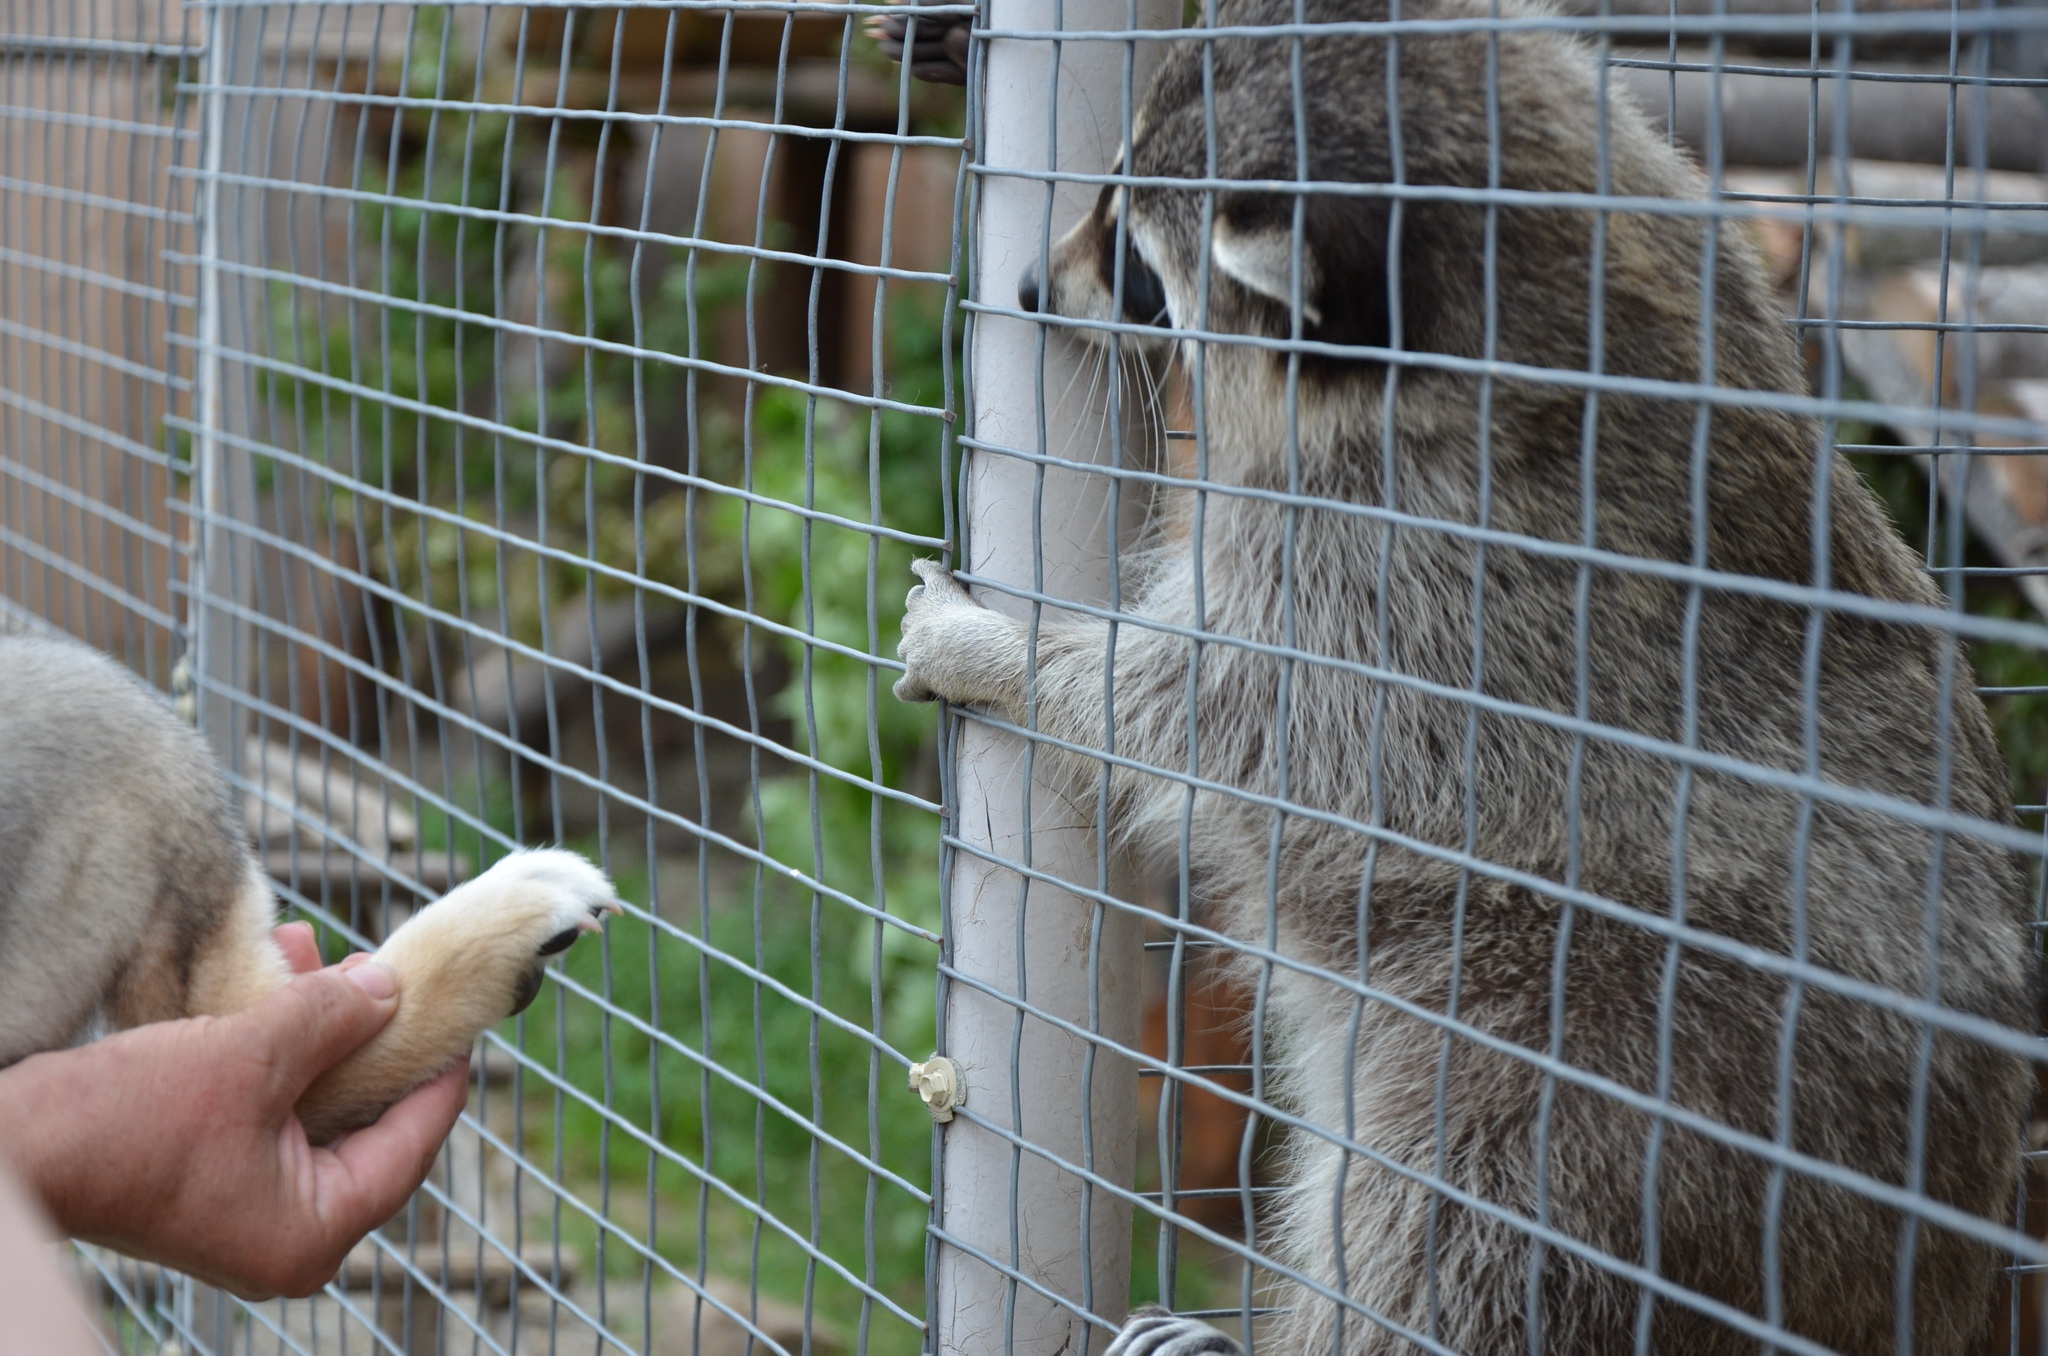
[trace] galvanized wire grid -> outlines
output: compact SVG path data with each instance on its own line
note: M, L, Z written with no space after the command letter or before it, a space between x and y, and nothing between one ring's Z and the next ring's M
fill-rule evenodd
M965 917L1016 925L1015 942L946 961L948 1037L960 1041L963 1000L978 1024L1012 1018L975 1050L998 1066L960 1113L986 1151L946 1151L938 1312L975 1349L1051 1350L1062 1332L1100 1350L1132 1301L1155 1298L1257 1342L1281 1297L1348 1314L1347 1350L1454 1350L1427 1321L1409 1327L1285 1251L1271 1226L1294 1164L1280 1141L1330 1143L1359 1171L1408 1175L1451 1202L1638 1288L1644 1299L1636 1350L1652 1350L1649 1301L1707 1314L1774 1350L1823 1351L1763 1307L1747 1313L1661 1276L1655 1251L1624 1256L1447 1181L1441 1117L1430 1170L1398 1145L1303 1112L1303 1078L1344 1081L1336 1038L1316 1047L1331 1066L1307 1074L1272 1063L1273 989L1322 987L1334 1009L1398 1011L1442 1034L1437 1097L1456 1046L1540 1072L1546 1093L1582 1088L1652 1122L1658 1142L1678 1126L1774 1167L1774 1183L1803 1176L1894 1207L1916 1228L1950 1227L1995 1244L2010 1262L1983 1339L1994 1350L2042 1349L2037 1130L2029 1130L2021 1195L2010 1217L1967 1217L1928 1194L1793 1150L1789 1115L1775 1135L1749 1133L1572 1063L1561 1042L1519 1045L1450 1007L1415 1002L1388 984L1307 958L1282 895L1281 826L1306 821L1352 835L1360 858L1401 848L1456 870L1460 882L1510 885L1568 918L1613 920L1681 953L1768 972L1798 995L1832 995L2037 1062L2034 1025L2003 1026L1945 1006L1941 995L1861 983L1802 956L1741 946L1704 925L1491 859L1472 843L1422 841L1292 794L1257 771L1200 768L1202 656L1239 651L1458 706L1473 733L1441 770L1448 785L1470 785L1481 719L1518 722L1667 761L1684 772L1884 816L1904 835L1956 835L2022 854L2040 919L2039 699L2048 692L2036 516L2015 502L2048 450L2048 76L2038 7L1575 4L1533 16L1357 11L1356 23L1222 23L1228 37L1269 43L1281 72L1303 36L1567 31L1598 48L1607 88L1651 111L1706 172L1706 201L1501 187L1496 130L1493 187L1237 175L1148 177L1110 159L1147 113L1133 99L1159 43L1214 40L1215 5L1161 15L1074 1L984 9L973 60L979 248L989 250L992 200L1032 222L1007 271L976 272L969 337L1037 370L989 432L989 370L970 356L970 481L960 577L992 605L1028 620L1035 666L1059 614L1109 623L1116 648L1163 636L1186 641L1184 764L1160 765L1111 745L1124 718L1154 737L1166 711L1150 670L1123 671L1078 715L1077 666L1026 675L1026 715L955 710L963 737L1000 757L962 765L953 788L951 946L969 946ZM1959 676L1989 702L2014 768L2015 827L1792 768L1768 767L1589 718L1583 617L1577 709L1553 710L1491 693L1475 634L1469 686L1230 629L1137 611L1118 556L1155 578L1201 556L1204 512L1233 501L1341 515L1396 531L1681 587L1686 596L1747 595L1830 617L1904 621L1951 637ZM1114 317L1041 311L1062 234L1109 188L1184 192L1207 231L1224 191L1409 204L1458 201L1506 211L1623 211L1753 234L1778 275L1784 318L1803 341L1811 389L1734 391L1713 379L1664 380L1391 344L1316 342L1296 301L1294 338L1268 338L1176 314L1178 368L1137 358L1159 329L1123 309L1137 276L1122 222L1105 229L1099 274ZM1636 395L1718 413L1746 409L1812 416L1877 488L1948 599L1944 608L1880 602L1813 579L1738 577L1693 560L1651 560L1592 542L1592 501L1579 540L1497 527L1483 488L1476 523L1305 494L1293 406L1271 410L1271 467L1209 471L1211 400L1257 401L1254 383L1204 390L1199 346L1273 351L1290 402L1311 362L1338 358L1484 378L1561 387L1598 401ZM1237 813L1273 825L1264 886L1199 878L1200 799L1211 828ZM1182 797L1177 850L1117 875L1117 820L1150 780ZM1126 1069L1149 1086L1135 1184L1103 1136L1123 1112L1101 1100ZM1299 68L1268 111L1276 144L1303 144L1307 92ZM972 817L982 801L1024 807L1023 851L993 845ZM1040 87L1045 103L1001 155L1005 90ZM1026 1046L1067 1051L1079 1091L1050 1091ZM1224 889L1263 898L1266 927L1215 921ZM1048 584L1046 570L1077 551L1109 560L1084 583ZM1146 930L1147 969L1120 968L1114 931L1134 921ZM1325 1174L1291 1217L1342 1217ZM1105 135L1082 150L1062 113L1084 103ZM1117 1281L1123 1223L1134 1218L1137 1259L1128 1295ZM1032 1225L1065 1230L1084 1258L1076 1275ZM1085 938L1049 960L1027 938L1062 926ZM1145 803L1147 849L1170 843L1159 791ZM1136 526L1118 506L1153 498L1180 514ZM956 1170L1004 1205L975 1212L959 1202ZM1032 797L1059 799L1084 831L1035 817ZM1704 474L1672 516L1708 523ZM1348 98L1384 102L1396 57ZM1235 713L1286 734L1286 676L1280 710ZM1057 968L1079 955L1096 979L1063 987ZM1466 1272L1444 1282L1443 1309L1469 1303ZM1209 105L1208 146L1242 135ZM1144 985L1142 1033L1115 992ZM1712 272L1669 280L1673 291L1712 294ZM1093 334L1110 354L1074 361L1072 339ZM1460 578L1476 615L1487 606L1485 580ZM1298 233L1292 263L1297 286L1313 287ZM1611 183L1605 139L1586 177ZM1360 781L1392 776L1360 750ZM1562 1013L1565 961L1557 957L1553 1001ZM1923 314L1903 292L1933 287ZM1362 601L1358 626L1388 625ZM1489 246L1486 307L1498 307ZM1002 780L1010 800L970 784ZM1667 998L1660 1043L1674 1040Z
M191 409L192 365L170 336L190 332L196 309L194 275L171 256L192 251L198 236L194 194L174 176L196 163L198 133L179 79L198 50L176 4L11 6L0 41L0 424L0 631L55 627L100 645L161 686L171 686L183 611L179 588L189 566L184 523L176 512L188 465L166 434L166 420ZM107 1254L82 1261L81 1275L105 1297L110 1330L122 1345L141 1350L168 1335L159 1307L175 1300L173 1288L151 1270Z
M127 5L16 7L9 20L4 323L9 427L0 593L11 613L104 643L168 688L177 674L249 807L249 826L289 908L319 923L331 950L372 944L412 908L521 842L578 847L611 871L629 914L558 967L532 1009L485 1040L468 1112L425 1190L314 1300L248 1306L108 1256L88 1257L119 1346L216 1351L911 1351L922 1344L929 1121L901 1091L905 1064L931 1050L936 898L932 721L885 699L905 562L940 549L956 348L949 317L962 146L957 102L925 95L854 35L862 6Z
M7 366L4 384L5 449L0 455L0 625L23 626L40 617L116 652L159 683L168 683L177 609L172 593L180 550L169 503L175 467L161 431L164 419L190 402L190 363L167 347L166 334L189 327L194 303L191 273L168 262L168 251L190 250L196 237L192 195L170 177L193 162L196 133L177 83L178 64L192 53L176 6L139 4L34 10L14 16L4 39L6 95L5 242L0 251Z
M1275 977L1308 975L1365 1006L1394 1001L1376 985L1213 927L1186 863L1118 863L1106 773L1065 799L1030 778L1040 758L1089 748L957 709L940 758L926 716L885 694L910 556L1020 552L1025 572L963 571L987 597L1173 633L1121 610L1117 557L1151 496L1247 497L1833 615L1910 619L1965 642L2023 775L2037 773L2025 731L2048 684L2026 497L1996 473L2048 448L2033 392L2048 324L1983 312L1983 273L2048 255L2048 204L1985 174L2040 176L2042 10L1973 8L1822 12L1621 5L1467 26L1581 31L1708 168L1709 202L1275 180L1276 191L1688 216L1782 235L1788 321L1810 338L1812 393L1767 393L1380 348L1376 361L1689 403L1813 414L1883 487L1952 606L1923 614L1811 584L1773 581L1212 478L1200 377L1135 382L1127 362L1082 372L1060 329L1144 330L1022 312L1011 276L984 275L962 308L992 367L959 369L951 315L971 197L980 255L1017 220L1040 267L1076 203L1091 202L1135 116L1142 53L1193 31L1136 6L983 11L964 106L912 83L854 35L866 5L456 6L117 2L10 13L1 176L0 601L8 623L73 630L190 696L223 753L284 899L344 946L371 943L409 908L518 842L564 841L605 861L630 908L600 948L578 947L531 1013L487 1039L468 1114L425 1192L318 1300L247 1307L111 1256L80 1254L122 1349L389 1351L1033 1349L1032 1304L1076 1319L1094 1350L1135 1299L1158 1298L1256 1339L1271 1312L1276 1133L1333 1139L1369 1162L1383 1151L1294 1110L1263 1045ZM1374 681L1900 823L2012 845L2039 871L2042 787L2018 793L2018 829L1375 668ZM2031 1058L2034 1033L1994 1025L1448 846L1409 844L1468 874ZM1883 1195L1883 1184L1723 1126L1437 1011L1412 1012L1440 1030L1796 1173ZM1903 1213L1992 1237L2013 1259L1998 1349L2036 1350L2041 1219L2031 1168L2013 1221L1961 1221L1908 1188L1888 1193ZM1851 184L1872 91L1932 109L1933 151L1913 150L1938 180ZM1008 1052L967 1070L970 1098L933 1153L900 1071L933 1047ZM1919 232L1904 266L1938 274L1932 316L1872 310L1855 290L1881 246ZM1022 492L956 530L947 493L954 410L976 465L1017 469ZM1142 769L1187 788L1385 843L1385 828L1183 768ZM1000 126L988 64L1005 46L1050 54L1036 113ZM991 147L1050 128L1073 98L1092 103L1107 141L1012 164ZM1916 392L1869 345L1887 335L1929 335L1933 380ZM1091 550L1104 556L1093 604L1051 576ZM1192 330L1196 337L1327 358L1343 347ZM1037 948L1055 920L1080 923L1064 975ZM1681 1305L1652 1264L1593 1258ZM1037 408L1002 408L1001 365L1036 389ZM1255 962L1248 990L1216 981L1223 952ZM1131 1071L1147 1090L1136 1158L1128 1141ZM1281 644L1276 659L1342 669L1346 662ZM993 917L1014 949L970 954ZM1023 348L995 341L1001 320L1030 325ZM1785 1350L1815 1348L1752 1317Z

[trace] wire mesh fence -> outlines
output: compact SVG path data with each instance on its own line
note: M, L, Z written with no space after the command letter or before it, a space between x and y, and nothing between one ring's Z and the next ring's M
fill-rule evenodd
M72 630L174 692L214 741L281 898L335 949L366 944L518 843L575 845L610 870L630 911L481 1047L468 1111L424 1190L316 1299L248 1305L98 1250L78 1253L117 1348L207 1351L1085 1352L1182 1340L1336 1352L2042 1351L2043 1208L2032 1117L2048 680L2048 12L2036 7L1470 0L1012 0L915 8L771 0L550 6L98 1L9 7L0 113L0 604L7 624ZM965 1095L936 1128L903 1081L936 1048ZM1125 1316L1155 1301L1229 1335Z
M937 917L934 738L929 717L883 697L909 558L939 550L955 371L949 309L961 175L960 98L929 95L849 38L856 6L107 5L11 7L6 80L9 396L3 594L16 621L79 631L181 693L214 740L284 904L319 924L330 950L373 943L413 908L522 843L566 843L604 862L634 911L479 1052L469 1112L423 1192L316 1300L245 1306L103 1254L88 1259L121 1347L230 1351L910 1351L921 1345L931 1143L902 1068L931 1049Z
M1267 2L1146 6L987 5L968 56L978 195L960 574L926 571L904 627L905 691L958 704L944 1030L969 1095L942 1153L933 1325L960 1349L1163 1351L1508 1352L1964 1351L2041 1349L2034 1103L2039 862L2037 516L2024 505L2043 444L2043 14L2037 7ZM1128 1153L1129 1075L1138 1074L1142 1153Z

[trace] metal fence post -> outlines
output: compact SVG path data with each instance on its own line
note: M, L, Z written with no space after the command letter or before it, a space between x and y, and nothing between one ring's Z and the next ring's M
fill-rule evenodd
M193 535L186 616L188 677L193 685L197 723L232 782L242 768L251 725L247 705L234 694L248 691L254 668L253 633L246 612L255 595L255 552L247 527L255 521L257 488L253 455L222 436L238 421L245 425L250 378L244 365L224 361L225 350L247 350L253 324L243 287L223 280L220 263L249 249L259 228L249 189L223 186L222 171L246 168L250 98L225 92L237 83L251 82L260 65L259 13L215 6L204 11L203 99L200 112L199 255L194 378ZM175 1327L198 1351L226 1355L235 1345L234 1309L225 1293L190 1277L182 1279Z
M1137 1079L1132 1065L968 983L952 982L943 1001L946 1050L964 1069L969 1113L944 1132L933 1337L940 1352L1077 1356L1106 1342L1081 1314L1119 1321L1128 1305L1132 1206L1041 1154L1127 1189L1135 1172ZM1111 600L1115 543L1134 526L1137 495L1117 496L1104 476L1048 468L986 449L990 445L1084 461L1113 462L1135 423L1132 397L1112 414L1109 380L1088 370L1101 359L1023 319L977 314L969 359L974 443L962 505L966 564L976 574L1082 602ZM1096 200L1098 186L1003 175L1002 170L1100 173L1116 162L1130 108L1161 52L1160 44L1093 40L1059 43L999 38L989 41L978 127L980 165L973 296L989 305L1015 307L1019 275ZM1123 1045L1135 1044L1141 1017L1141 934L1138 919L965 852L953 853L948 933L952 971ZM1094 787L1075 789L1046 774L1018 739L969 721L958 739L952 808L963 843L1089 889L1111 881L1111 865L1100 860ZM1119 30L1173 25L1180 15L1173 0L993 0L985 19L993 30ZM983 593L988 605L1028 613L1016 599ZM994 1126L1031 1142L1026 1152Z
M222 173L247 170L251 99L226 92L239 80L252 80L260 66L259 12L217 7L205 12L205 89L201 111L200 251L194 400L197 432L193 440L194 537L188 602L189 672L196 689L198 724L232 778L240 771L249 720L247 710L232 694L247 690L253 669L252 635L245 613L255 594L255 554L248 529L256 513L255 471L251 452L222 436L237 422L246 424L250 381L246 365L224 361L226 351L248 351L255 322L243 283L223 279L221 262L250 251L261 227L250 189L223 185Z

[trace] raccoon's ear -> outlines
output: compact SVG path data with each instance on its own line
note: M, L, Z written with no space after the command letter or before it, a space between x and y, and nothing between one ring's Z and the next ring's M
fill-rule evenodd
M1305 335L1326 342L1386 347L1391 336L1387 268L1389 203L1383 199L1317 193L1308 195L1303 205L1300 244L1300 279ZM1219 195L1211 245L1214 264L1242 285L1288 308L1293 302L1295 274L1295 199L1290 195L1261 192L1227 192Z
M1249 213L1219 210L1215 219L1211 246L1214 265L1244 286L1286 307L1293 306L1295 279L1295 239L1292 220L1248 219ZM1304 317L1309 324L1320 324L1322 318L1316 264L1304 233L1300 255L1300 285Z

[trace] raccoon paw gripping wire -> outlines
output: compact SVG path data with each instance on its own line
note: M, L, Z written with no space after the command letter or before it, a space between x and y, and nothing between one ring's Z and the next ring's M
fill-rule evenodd
M907 63L914 78L928 82L965 86L972 18L965 15L921 16L900 13L872 18L866 28L890 60Z

